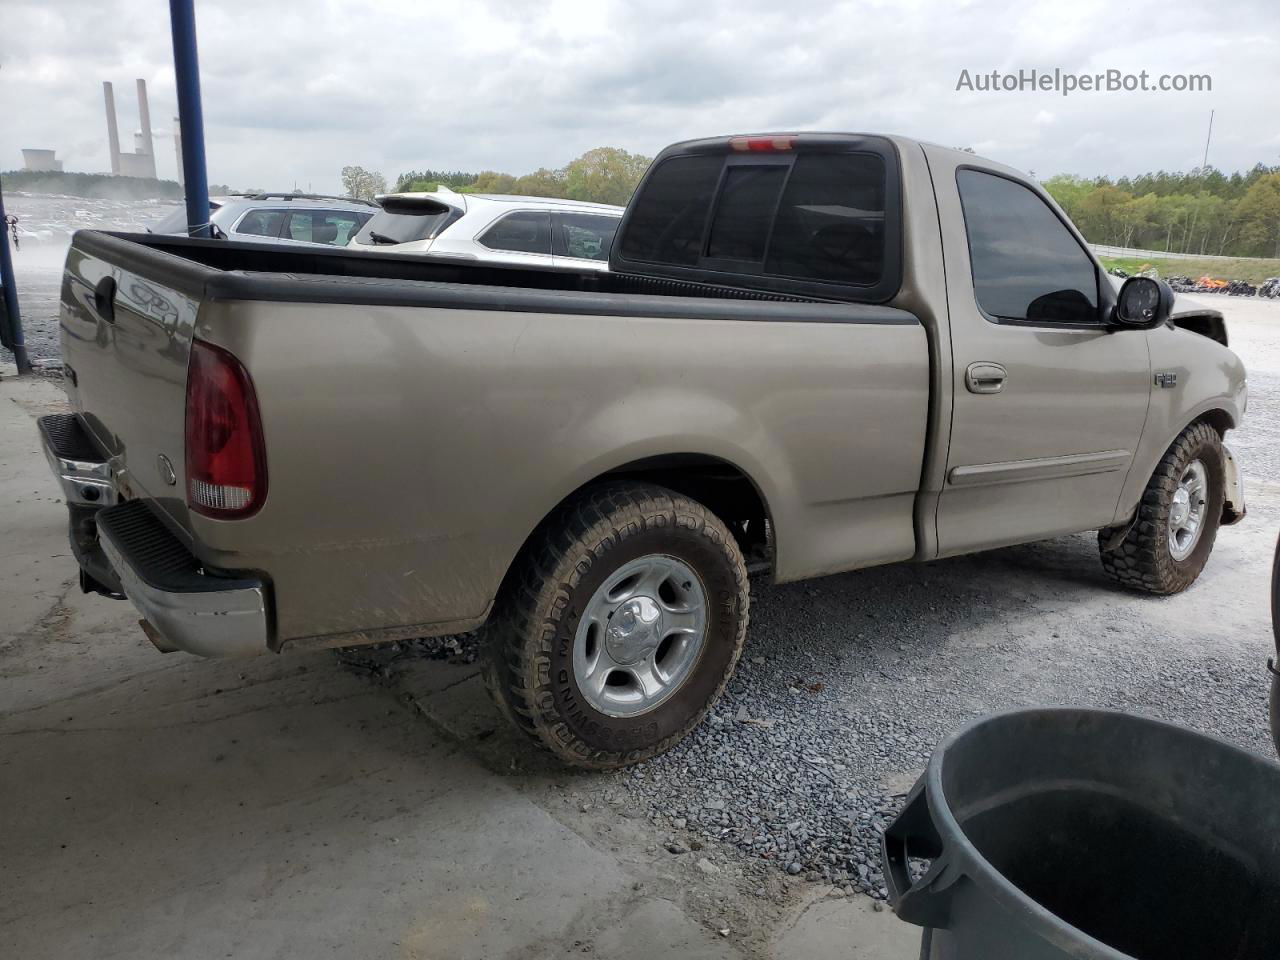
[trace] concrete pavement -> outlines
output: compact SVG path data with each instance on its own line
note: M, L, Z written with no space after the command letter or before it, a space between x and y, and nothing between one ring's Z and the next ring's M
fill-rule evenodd
M23 958L391 957L406 958L681 957L826 956L851 937L887 960L915 956L916 932L861 901L814 901L822 889L770 880L775 896L747 904L732 875L705 876L657 848L648 823L579 810L572 798L576 777L534 759L523 770L497 770L485 763L484 742L506 738L469 668L423 663L408 694L393 693L356 675L331 654L217 662L157 653L143 637L130 604L80 595L65 535L65 510L39 450L33 419L62 405L57 384L0 376L0 773L0 857L6 889L0 900L0 956ZM720 935L718 913L735 918L729 936Z

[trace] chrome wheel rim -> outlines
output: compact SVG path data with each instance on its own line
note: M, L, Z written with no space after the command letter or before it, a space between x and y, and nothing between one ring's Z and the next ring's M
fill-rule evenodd
M1184 469L1173 497L1169 510L1168 539L1170 554L1175 561L1185 560L1192 552L1199 540L1204 523L1208 493L1208 473L1202 461L1194 460Z
M573 650L574 677L581 695L592 708L610 717L635 717L653 710L671 696L689 679L705 644L708 618L707 592L700 578L684 561L665 555L649 555L635 559L615 570L590 597L576 632Z

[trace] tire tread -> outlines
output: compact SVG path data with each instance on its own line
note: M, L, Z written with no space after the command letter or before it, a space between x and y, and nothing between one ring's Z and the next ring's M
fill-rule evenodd
M668 750L699 724L724 691L739 658L747 629L748 580L745 561L734 537L720 519L698 502L662 487L624 480L588 489L565 505L536 533L518 561L489 622L483 678L490 695L506 718L541 747L574 766L592 769L613 769L647 759ZM555 713L550 688L550 658L559 623L570 602L572 590L598 558L629 535L666 524L679 524L697 532L722 550L733 571L739 608L731 662L706 705L675 733L642 748L625 751L602 751L581 741Z
M1206 446L1221 450L1221 437L1210 424L1200 421L1189 426L1176 438L1159 462L1141 498L1135 519L1120 543L1110 550L1105 549L1111 535L1105 530L1099 532L1100 557L1104 571L1115 581L1129 588L1158 595L1169 595L1183 591L1194 582L1200 571L1174 561L1167 547L1166 530L1169 509L1183 469L1197 451ZM1209 516L1201 536L1211 543L1215 536L1220 518ZM1221 485L1220 476L1213 481Z

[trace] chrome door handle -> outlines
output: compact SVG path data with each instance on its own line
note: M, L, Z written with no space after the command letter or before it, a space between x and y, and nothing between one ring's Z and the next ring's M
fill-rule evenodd
M971 392L977 394L994 394L999 393L1003 390L1007 375L1005 368L1001 364L990 362L976 362L969 365L966 370L965 379L966 388Z

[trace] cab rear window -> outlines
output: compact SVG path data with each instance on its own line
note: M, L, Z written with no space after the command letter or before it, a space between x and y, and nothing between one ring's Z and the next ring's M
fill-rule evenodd
M622 245L622 254L626 259L645 262L696 266L702 255L701 249L706 220L723 165L723 157L712 155L675 157L662 162L645 182L643 190L635 198Z
M715 155L676 156L661 162L646 181L635 202L621 242L621 259L645 263L697 268L702 272L731 273L874 288L885 286L891 238L886 234L886 211L890 209L887 165L880 153L814 150L761 156Z

